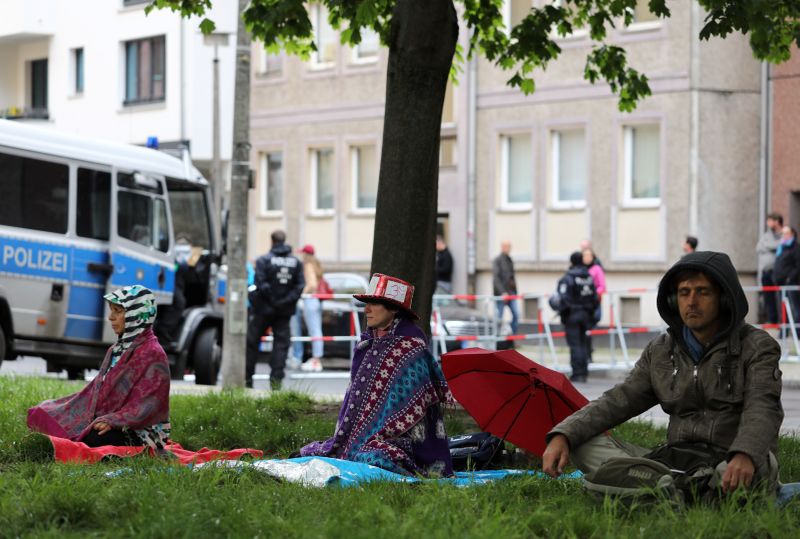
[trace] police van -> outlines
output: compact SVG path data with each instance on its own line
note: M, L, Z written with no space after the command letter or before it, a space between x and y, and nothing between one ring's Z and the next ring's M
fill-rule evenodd
M155 330L168 355L174 377L182 377L187 369L194 370L197 383L215 383L220 360L223 311L218 305L216 276L220 253L220 241L209 185L185 155L183 160L154 149L82 138L0 119L0 362L29 354L46 359L49 372L66 370L70 378L81 377L85 368L97 368L115 337L107 320L108 308L102 297L107 291L138 283L150 288L156 296L159 310ZM177 263L187 241L194 256ZM165 329L158 325L171 319L173 327Z

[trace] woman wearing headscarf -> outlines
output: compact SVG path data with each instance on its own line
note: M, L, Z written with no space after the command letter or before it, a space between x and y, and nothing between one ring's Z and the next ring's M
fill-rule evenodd
M116 343L110 347L101 365L98 375L81 391L59 399L45 401L28 410L28 425L30 429L57 437L82 442L91 447L110 445L121 446L148 446L160 453L169 437L169 404L170 372L166 355L154 334L152 328L156 313L155 297L150 290L139 284L119 289L104 296L111 310L108 320L118 337Z

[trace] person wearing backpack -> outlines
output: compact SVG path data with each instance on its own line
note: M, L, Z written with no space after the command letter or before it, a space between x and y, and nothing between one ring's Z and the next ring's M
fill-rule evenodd
M669 269L660 282L657 297L658 310L669 329L650 342L625 380L561 422L545 436L548 444L543 456L543 470L551 476L558 476L570 460L584 473L591 474L620 459L646 456L650 450L617 440L605 432L659 404L670 416L666 444L649 457L672 464L670 454L693 452L712 458L714 477L708 484L725 492L762 484L773 493L778 487L778 463L775 457L783 414L781 395L780 346L769 334L744 322L749 306L734 267L725 253L699 251L684 256ZM696 468L685 461L680 468L685 471Z
M559 313L565 329L567 342L570 349L571 372L570 380L574 382L586 382L588 374L589 346L589 339L586 332L594 325L594 313L598 305L598 297L594 281L587 267L583 263L583 257L581 252L575 251L570 257L570 268L558 282L557 291L560 298L560 306Z

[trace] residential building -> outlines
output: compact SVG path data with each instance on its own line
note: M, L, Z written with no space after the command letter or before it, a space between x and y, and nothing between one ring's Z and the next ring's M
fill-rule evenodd
M756 270L754 248L760 228L758 203L761 118L761 68L743 35L700 42L704 13L695 1L670 1L671 19L654 20L641 0L629 27L618 21L608 40L627 48L630 65L647 74L653 94L630 113L619 112L616 96L604 84L592 85L582 77L591 42L584 29L558 40L564 52L547 70L535 73L537 91L529 97L505 84L510 75L481 58L465 65L457 86L449 86L443 115L439 197L440 222L455 260L454 290L491 294L491 263L503 240L511 240L520 292L550 293L581 240L589 237L606 270L610 290L655 289L662 273L678 259L687 233L699 237L701 249L728 251L747 284ZM310 4L319 50L307 63L295 57L266 55L255 43L251 106L252 160L258 176L251 201L250 257L266 250L271 229L286 228L291 244L313 243L327 270L369 271L375 198L381 145L387 49L376 47L373 35L358 49L342 46L322 7ZM657 323L654 296L630 291L610 300L625 323ZM514 23L542 0L506 0L506 19ZM535 320L541 303L527 300L522 317ZM462 24L460 40L466 51L468 32Z
M768 145L771 150L767 173L768 184L767 188L765 212L775 211L783 215L786 223L800 231L800 176L797 171L800 170L800 157L795 146L800 138L800 103L797 98L800 93L800 51L794 46L792 56L789 61L769 68L770 91L768 97L769 119L770 123Z
M209 17L216 22L218 34L231 33L230 45L216 47L206 44L197 19L184 19L169 10L154 10L148 15L143 12L148 0L5 0L0 24L0 117L41 124L65 132L136 144L144 144L153 136L165 147L189 146L194 163L209 177L212 158L213 61L217 53L220 73L220 153L224 171L228 168L232 145L232 124L235 62L235 39L238 6L236 0L216 0Z

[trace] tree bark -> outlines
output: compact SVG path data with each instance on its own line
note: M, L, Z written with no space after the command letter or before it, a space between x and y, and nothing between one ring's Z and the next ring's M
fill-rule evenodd
M438 198L439 153L442 111L447 83L458 35L458 22L452 0L398 0L393 15L387 76L383 139L377 199L371 272L385 273L408 281L416 287L411 308L420 316L419 326L429 335L432 297L435 288L435 241Z

